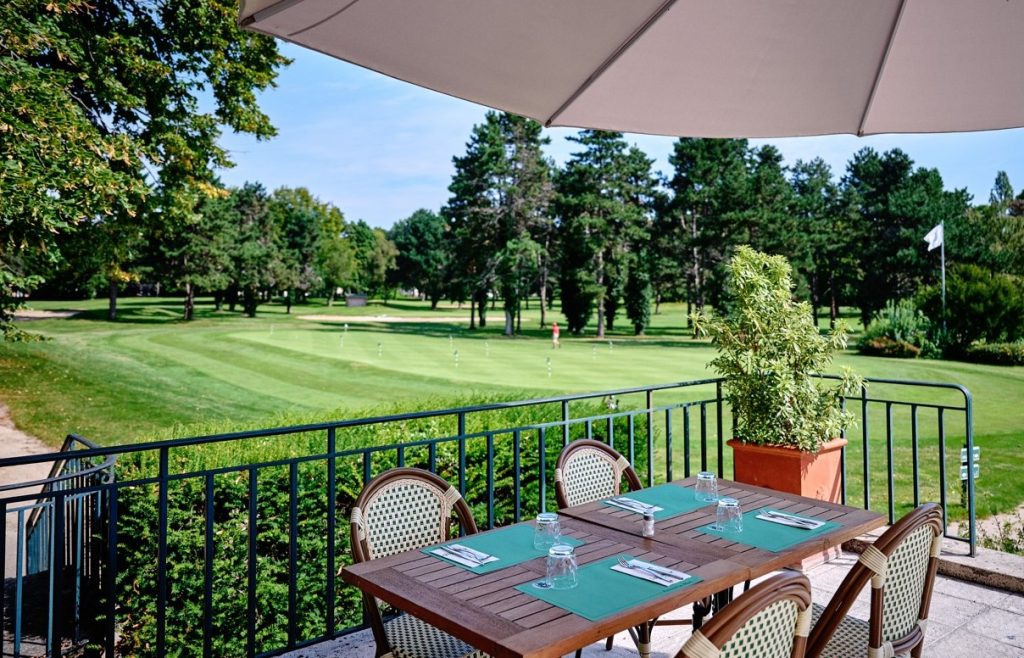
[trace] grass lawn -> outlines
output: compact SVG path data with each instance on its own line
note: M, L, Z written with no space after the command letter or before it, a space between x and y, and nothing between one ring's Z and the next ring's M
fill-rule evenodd
M407 300L358 308L313 303L295 306L290 316L277 304L262 305L255 320L200 304L197 321L180 322L180 299L133 298L120 300L120 321L105 322L106 300L79 302L33 302L32 309L84 311L73 319L34 320L23 327L51 338L45 342L0 345L0 399L10 406L16 424L55 446L67 432L76 432L107 445L196 432L196 424L277 425L289 418L330 413L339 418L426 399L466 399L476 394L528 397L690 380L711 376L704 366L714 353L706 341L693 341L685 327L685 307L666 305L646 337L634 338L625 318L606 340L562 335L562 349L552 350L549 331L536 329L540 315L535 302L522 315L523 337L503 338L501 309L490 311L486 330L468 330L468 310L445 305L432 312L426 304ZM938 361L867 358L848 351L837 360L868 377L958 383L968 387L975 399L975 435L983 453L978 512L1006 511L1024 499L1024 482L1014 467L1024 443L1024 369ZM935 400L935 392L876 385L870 395L905 400ZM920 426L924 459L934 459L935 418L922 411ZM884 418L876 413L869 424L875 455L884 456ZM897 413L897 454L909 453L909 418ZM873 487L884 489L884 471L873 473ZM909 473L902 468L898 475L899 487L908 487ZM946 429L951 437L962 436L959 426ZM941 399L955 403L955 394ZM548 319L563 320L557 312ZM850 437L859 440L860 428Z

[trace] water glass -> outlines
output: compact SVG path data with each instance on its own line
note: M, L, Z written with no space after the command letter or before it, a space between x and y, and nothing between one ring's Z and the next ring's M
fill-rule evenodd
M558 514L548 512L537 514L533 539L533 544L534 548L546 552L560 540L560 526Z
M704 502L713 502L718 500L717 481L715 473L707 471L700 471L697 476L697 480L695 488L695 497L697 501Z
M742 516L739 501L733 498L724 497L719 499L716 512L716 522L713 528L718 531L731 532L742 532Z
M556 544L549 549L546 566L546 580L550 587L557 590L573 588L577 586L577 564L572 545Z

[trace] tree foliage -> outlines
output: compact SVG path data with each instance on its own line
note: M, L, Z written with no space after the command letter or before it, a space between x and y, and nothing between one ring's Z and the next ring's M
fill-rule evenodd
M254 92L272 85L279 67L285 64L273 40L238 28L235 3L224 0L194 0L183 3L140 3L129 0L59 0L43 3L26 0L11 0L0 5L0 156L0 248L6 254L0 267L0 321L7 332L14 292L29 289L37 280L17 266L28 251L54 262L60 259L57 238L73 230L105 232L104 241L96 241L96 248L107 246L112 277L129 254L123 244L144 221L173 222L189 219L196 206L196 191L213 188L212 168L230 166L230 157L218 143L222 127L266 138L275 133L268 119L259 109ZM162 207L156 213L151 200L159 199Z

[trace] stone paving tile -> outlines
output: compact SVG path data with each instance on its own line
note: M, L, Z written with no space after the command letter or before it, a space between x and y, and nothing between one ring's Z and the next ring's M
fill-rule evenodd
M995 608L990 608L968 622L964 627L968 631L994 639L1002 643L1024 649L1024 627L1020 616L1007 611Z
M992 606L1012 612L1019 615L1024 615L1024 595L1020 594L1012 593L993 604Z
M1006 591L968 582L939 577L936 581L934 591L936 593L955 597L959 599L981 603L987 605L994 605L1008 596Z
M959 627L991 608L983 604L948 596L933 596L928 617L944 624Z
M929 655L937 658L971 656L983 656L987 658L1021 658L1021 650L1017 647L980 635L962 630L959 630L949 634L930 648Z
M940 641L956 629L954 626L949 625L930 619L928 623L925 639L925 648L927 649ZM924 651L925 655L931 655L929 651Z

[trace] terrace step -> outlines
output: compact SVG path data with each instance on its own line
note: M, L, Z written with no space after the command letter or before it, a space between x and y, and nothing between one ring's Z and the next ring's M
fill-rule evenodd
M939 560L938 573L951 578L987 586L1010 592L1024 593L1024 556L1020 556L984 548L979 546L976 551L976 557L969 557L969 548L966 543L944 538ZM845 550L861 553L867 545L872 544L888 527L883 527L843 544Z

